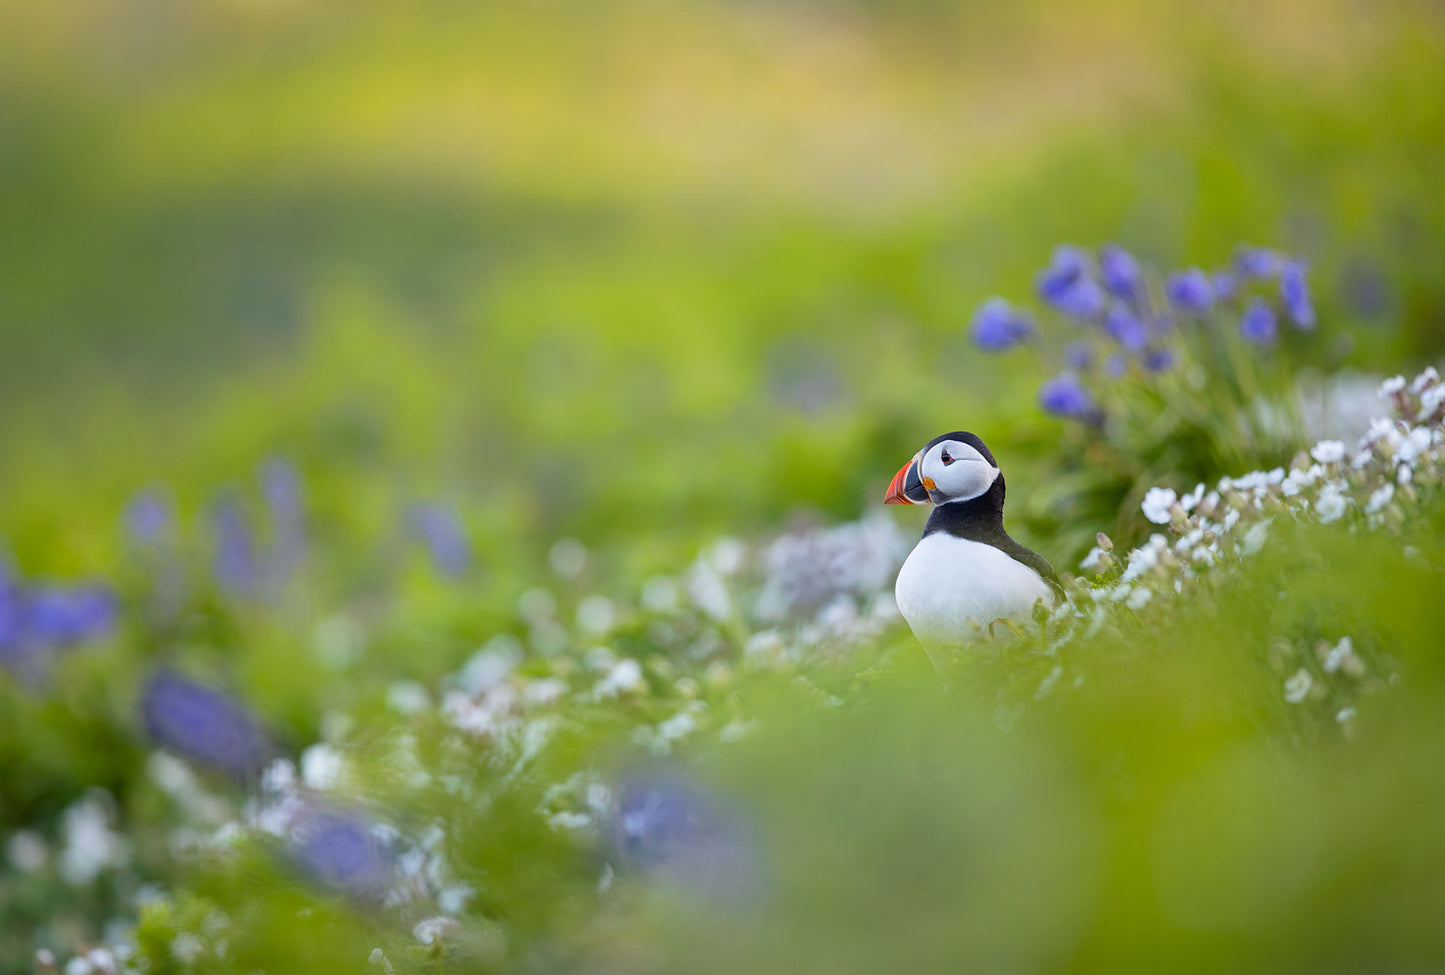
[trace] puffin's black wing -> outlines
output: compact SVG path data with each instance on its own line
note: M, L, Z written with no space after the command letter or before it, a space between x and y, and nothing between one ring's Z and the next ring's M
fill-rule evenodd
M1062 588L1050 563L1042 556L1004 534L1003 538L994 542L995 546L1017 561L1036 571L1047 584L1058 593L1062 593Z

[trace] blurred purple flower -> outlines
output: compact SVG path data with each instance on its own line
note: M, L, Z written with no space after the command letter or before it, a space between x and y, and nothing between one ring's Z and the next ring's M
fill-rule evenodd
M629 779L619 787L614 826L618 852L623 861L645 871L660 873L696 892L730 895L744 894L757 880L760 866L755 845L736 812L727 808L721 799L693 782L675 774L651 775Z
M453 577L463 575L472 565L472 549L463 527L454 510L447 506L431 503L417 503L408 510L407 520L412 530L427 548L434 565L441 574Z
M1048 412L1057 416L1080 419L1090 417L1094 411L1094 400L1090 393L1072 373L1065 372L1049 380L1042 385L1039 392L1039 400L1042 407Z
M99 586L66 588L53 586L36 589L26 593L23 599L23 632L25 637L43 645L60 648L104 636L112 631L117 617L118 602L112 590Z
M149 679L140 696L140 711L147 734L159 744L200 762L236 776L244 776L258 770L269 756L270 746L255 720L245 707L227 694L168 670L159 670Z
M1105 299L1104 291L1090 276L1089 260L1086 252L1076 246L1062 245L1054 250L1050 265L1038 274L1036 281L1037 291L1042 299L1055 308L1073 317L1092 318L1103 310Z
M972 333L975 344L987 351L1002 351L1024 341L1032 331L1032 324L1024 314L1015 309L1003 298L996 297L988 300L979 308L972 321Z
M1225 271L1221 271L1214 274L1212 280L1212 286L1215 298L1220 301L1227 301L1235 297L1239 288L1239 283L1235 276Z
M305 538L302 479L293 465L281 458L271 458L264 463L261 474L262 492L267 504L272 526L274 551L270 555L278 581L283 580L304 555Z
M226 591L233 594L253 594L260 584L260 573L251 526L245 512L233 498L222 498L212 508L212 521L216 545L213 568L217 582Z
M1116 353L1112 353L1107 359L1105 363L1105 374L1111 378L1116 379L1123 377L1127 371L1127 360L1123 355Z
M362 899L378 899L384 894L394 874L395 865L389 849L372 831L368 823L358 817L331 811L312 810L297 824L294 854L304 870L320 882Z
M1093 350L1087 342L1075 341L1066 345L1063 351L1064 362L1072 369L1083 371L1087 370L1092 366L1094 358Z
M1240 321L1240 333L1245 340L1257 345L1268 345L1274 342L1277 335L1276 316L1269 304L1261 299L1255 299L1245 308Z
M1107 245L1101 250L1100 265L1100 274L1106 288L1113 295L1121 299L1132 300L1142 295L1143 290L1141 270L1138 261L1128 252L1122 248L1114 245Z
M1235 252L1233 263L1238 274L1246 280L1268 278L1278 273L1280 269L1280 257L1273 251L1242 244Z
M1174 364L1174 356L1171 350L1164 348L1158 348L1147 350L1142 360L1145 369L1151 372L1161 372L1169 370Z
M1214 298L1213 289L1209 277L1201 270L1196 267L1169 275L1166 285L1166 293L1170 301L1177 309L1195 314L1207 312Z
M170 529L173 519L173 504L162 488L148 488L136 494L126 506L124 513L124 523L129 536L140 545L149 546L160 542Z
M1280 293L1286 314L1296 327L1305 330L1312 329L1316 323L1315 312L1309 295L1304 264L1299 261L1289 261L1284 266L1280 276Z
M1108 311L1104 320L1104 327L1107 334L1128 352L1137 354L1145 348L1149 337L1147 328L1126 306L1115 304Z

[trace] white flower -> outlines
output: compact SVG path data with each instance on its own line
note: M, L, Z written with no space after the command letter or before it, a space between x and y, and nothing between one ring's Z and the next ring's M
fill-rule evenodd
M1291 704L1300 703L1308 694L1313 684L1312 677L1306 669L1301 668L1284 683L1284 696L1286 701Z
M611 600L604 596L594 594L581 599L576 612L576 617L579 628L594 636L604 635L613 627L617 613Z
M1432 419L1445 405L1445 385L1436 385L1425 390L1421 395L1421 418L1426 419Z
M1402 375L1398 375L1387 379L1382 382L1378 391L1381 398L1388 398L1402 391L1405 387L1406 381Z
M440 916L425 917L413 927L413 935L422 945L430 945L436 942L449 929L456 926L457 922L452 918Z
M1369 513L1376 513L1392 500L1395 489L1393 484L1386 483L1371 493L1365 509Z
M1131 592L1126 601L1126 605L1132 610L1136 610L1140 609L1149 602L1153 595L1153 591L1141 586L1136 588Z
M673 612L677 607L679 602L678 586L672 578L665 576L653 576L644 583L641 594L642 606L650 612L662 614Z
M307 787L321 791L326 791L335 787L341 778L344 763L340 752L328 744L319 743L308 747L301 753L301 777Z
M1397 449L1399 460L1405 463L1411 463L1428 450L1432 441L1432 433L1427 427L1415 427L1402 440Z
M555 703L565 695L568 689L566 682L558 678L548 677L531 682L524 688L522 693L523 701L530 706L549 706Z
M43 867L49 856L48 848L43 837L33 830L21 829L11 834L6 844L6 850L9 861L18 870L24 873L34 873Z
M1099 565L1101 559L1107 554L1102 548L1095 546L1091 550L1080 563L1080 568L1087 570L1091 570L1095 568Z
M1339 440L1321 440L1310 451L1312 457L1321 464L1337 463L1343 459L1345 454L1345 445Z
M714 620L721 621L728 619L732 614L732 599L722 576L709 560L700 558L694 564L687 581L688 593L695 606Z
M745 544L736 538L722 537L713 542L705 556L714 568L724 576L734 575L742 568L747 552Z
M1409 388L1410 393L1417 395L1420 394L1428 387L1438 382L1439 378L1439 374L1433 366L1429 366L1412 381Z
M439 908L445 913L453 916L461 913L465 908L467 903L476 893L473 887L465 883L457 883L445 887L438 892L437 901Z
M368 958L368 962L372 965L379 965L382 969L385 975L393 975L394 969L390 961L380 947L376 947L371 952Z
M696 729L697 723L692 714L686 711L682 711L660 723L656 728L660 736L668 740L677 740L686 736Z
M614 697L620 693L638 690L643 686L643 676L640 664L635 659L625 658L616 663L605 677L596 685L595 692L599 697Z
M1142 512L1149 521L1156 524L1167 524L1170 520L1169 508L1177 501L1176 492L1171 489L1158 487L1152 487L1146 493L1141 506Z
M567 811L562 811L549 816L548 823L555 830L572 830L583 829L591 825L593 821L592 817L586 813Z
M1346 723L1355 717L1356 711L1355 707L1345 707L1336 714L1336 721L1342 724Z
M1352 639L1347 635L1342 637L1328 653L1323 662L1323 668L1326 673L1335 673L1343 667L1354 657Z
M387 693L387 707L402 714L414 714L430 708L431 703L430 695L425 686L415 680L400 680L391 684Z
M110 829L110 813L113 803L108 793L94 788L84 797L65 809L62 815L62 833L64 844L59 857L58 868L61 878L71 886L84 886L96 878L102 871L129 862L129 848L125 838Z
M1335 485L1329 484L1321 491L1315 505L1316 511L1322 523L1332 523L1343 516L1347 507L1346 499Z
M1242 550L1245 555L1252 555L1261 550L1267 538L1268 526L1268 521L1260 521L1251 526L1245 533L1242 542Z
M1192 492L1187 493L1179 498L1179 502L1186 512L1190 512L1199 504L1205 493L1205 484L1199 483Z

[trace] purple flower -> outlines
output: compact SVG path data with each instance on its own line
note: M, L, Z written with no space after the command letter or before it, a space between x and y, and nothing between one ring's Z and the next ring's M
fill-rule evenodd
M23 602L23 627L25 637L41 645L62 648L110 634L117 617L117 599L111 590L99 586L73 588L47 587L26 592Z
M441 574L454 577L462 575L470 568L472 561L472 549L460 520L450 507L437 504L419 503L412 506L408 512L407 520L412 530L427 548L434 565Z
M133 540L143 546L153 545L160 541L169 530L173 519L173 506L167 494L161 488L150 488L136 494L125 507L124 522L128 533Z
M1215 297L1218 301L1227 301L1235 297L1238 292L1239 283L1235 276L1225 271L1221 271L1214 274L1212 280L1212 285Z
M1314 327L1316 320L1307 285L1305 267L1301 261L1289 261L1284 265L1280 278L1280 293L1286 314L1297 328L1309 330Z
M1103 289L1090 277L1088 255L1081 249L1068 244L1055 248L1050 265L1038 274L1036 284L1039 295L1047 303L1068 315L1081 318L1091 318L1102 312L1105 301Z
M618 853L624 862L649 872L660 873L690 889L701 893L742 894L757 880L758 864L755 846L740 817L718 797L676 774L636 777L619 786L614 825Z
M1246 280L1267 278L1279 273L1281 262L1279 256L1272 251L1247 245L1241 245L1236 251L1233 261L1237 273Z
M1136 354L1144 349L1149 338L1146 326L1125 306L1116 304L1109 309L1104 320L1104 328L1108 335L1127 351Z
M147 733L159 744L202 763L237 776L243 776L258 770L269 756L270 747L258 724L242 704L222 692L168 670L160 670L151 677L140 695L141 716Z
M1260 299L1255 299L1245 308L1240 321L1240 334L1245 340L1258 345L1270 345L1276 340L1277 332L1275 313L1268 303Z
M1113 379L1117 379L1123 377L1127 371L1127 359L1122 355L1118 353L1112 353L1105 362L1105 372L1107 376Z
M1070 368L1081 371L1089 369L1092 365L1094 357L1092 348L1087 342L1075 341L1066 345L1063 351L1063 357L1065 362Z
M1100 274L1106 288L1111 294L1121 299L1132 300L1142 294L1142 279L1140 267L1136 259L1123 248L1113 245L1107 245L1102 249L1100 259Z
M272 458L263 465L261 475L262 491L268 507L272 526L274 550L269 555L276 580L283 580L304 555L305 535L302 479L292 464L278 458Z
M1072 373L1064 372L1042 384L1039 393L1039 400L1042 407L1048 412L1056 416L1081 419L1090 417L1094 412L1094 400L1090 393Z
M972 324L973 339L980 348L989 351L1002 351L1024 341L1033 330L1029 319L1013 308L1004 298L994 297L985 302L975 314Z
M394 863L388 847L374 834L367 823L359 818L337 812L312 810L297 825L294 854L304 870L319 881L362 899L378 899L383 895L394 872Z
M251 527L245 512L233 498L224 498L215 504L212 511L212 524L215 535L216 546L213 564L213 570L218 583L226 591L235 594L253 594L260 583L260 574Z
M1209 277L1201 270L1196 267L1169 275L1166 285L1166 293L1171 303L1179 310L1197 314L1208 311L1214 297L1213 290Z
M1172 351L1166 348L1148 349L1143 358L1143 364L1146 370L1157 373L1169 370L1174 364L1174 357Z

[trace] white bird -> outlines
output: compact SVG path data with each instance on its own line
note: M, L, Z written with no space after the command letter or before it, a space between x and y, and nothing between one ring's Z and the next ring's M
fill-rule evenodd
M885 501L889 504L935 504L921 539L900 570L895 589L898 608L937 667L943 663L943 651L966 642L980 628L1000 619L1025 618L1039 600L1051 609L1060 591L1052 567L1043 557L1013 540L1002 526L1006 483L990 451L978 436L960 431L936 437L894 475Z

